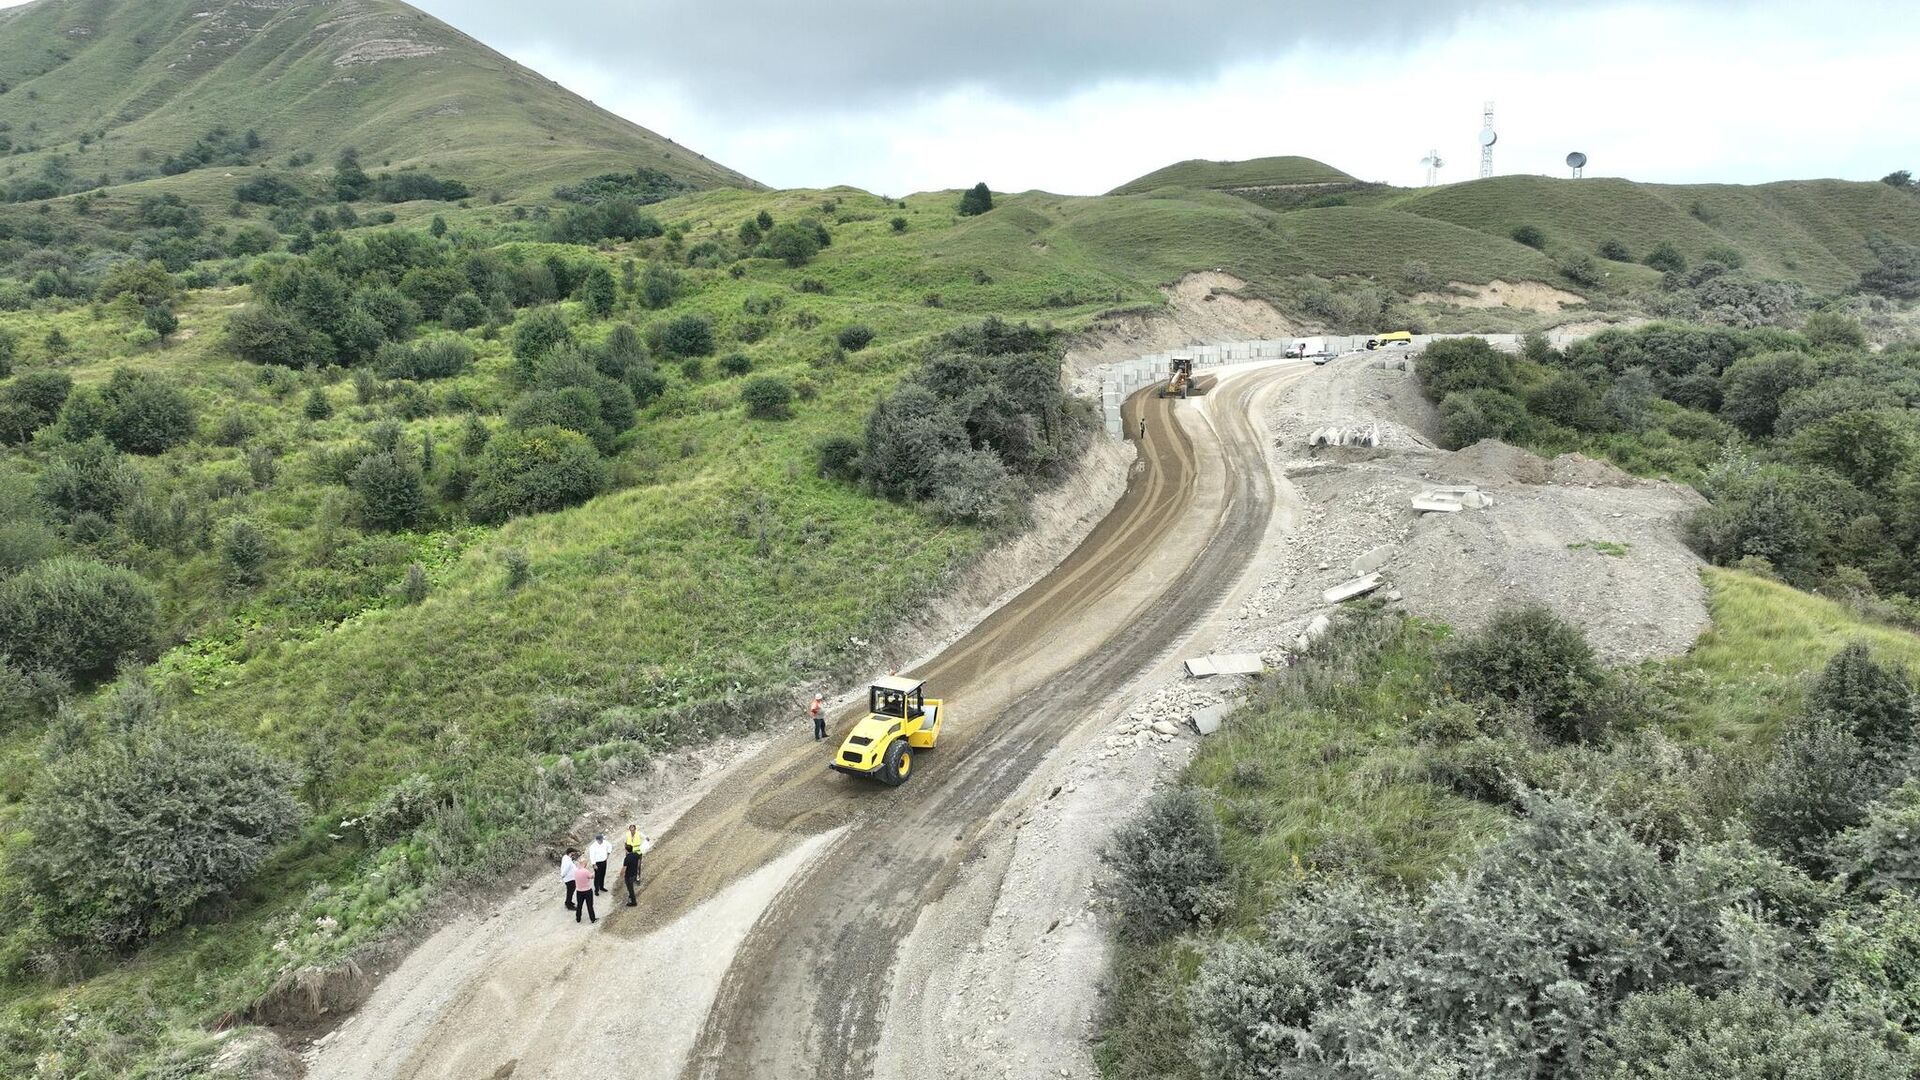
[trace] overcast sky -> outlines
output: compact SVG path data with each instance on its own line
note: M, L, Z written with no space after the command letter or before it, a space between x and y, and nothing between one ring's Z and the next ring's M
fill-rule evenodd
M719 161L777 187L850 184L888 195L988 181L995 189L1098 193L1174 160L1303 153L1369 180L1423 183L1421 157L1439 150L1442 182L1477 176L1481 106L1496 103L1495 171L1564 174L1569 150L1590 155L1589 173L1647 180L1751 182L1817 176L1875 179L1899 167L1920 171L1920 4L1854 0L1762 3L1740 0L1617 3L1595 0L984 0L414 0L421 7L590 98Z

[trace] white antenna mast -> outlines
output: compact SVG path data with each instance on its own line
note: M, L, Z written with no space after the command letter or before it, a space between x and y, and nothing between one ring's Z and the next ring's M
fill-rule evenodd
M1426 168L1426 186L1434 186L1437 182L1437 171L1446 164L1436 149L1430 151L1428 155L1421 160L1420 164Z
M1481 160L1480 177L1489 179L1493 174L1493 149L1498 137L1494 127L1494 103L1489 101L1484 104L1483 119L1483 127L1479 137L1481 148Z

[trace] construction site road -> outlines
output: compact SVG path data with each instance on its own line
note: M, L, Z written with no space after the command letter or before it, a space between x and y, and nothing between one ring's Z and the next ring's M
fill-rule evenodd
M536 937L462 970L461 985L425 992L404 1024L360 1016L339 1032L345 1044L313 1061L310 1077L556 1078L604 1066L629 1077L738 1080L803 1076L835 1080L872 1077L899 943L1007 821L1008 804L1057 748L1068 747L1103 720L1102 708L1139 675L1163 663L1243 580L1274 513L1274 479L1251 417L1256 399L1313 369L1296 363L1261 366L1219 378L1208 397L1187 401L1140 393L1126 404L1126 432L1146 431L1127 489L1112 511L1066 560L911 674L951 704L938 748L917 757L911 782L897 789L829 772L828 758L858 714L836 716L832 741L776 741L730 768L677 819L646 859L640 907L613 907L601 933Z

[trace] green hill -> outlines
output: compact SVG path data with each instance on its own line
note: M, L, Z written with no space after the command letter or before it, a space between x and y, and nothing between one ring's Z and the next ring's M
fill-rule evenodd
M137 183L225 206L232 200L233 173L268 165L323 177L343 148L356 147L368 171L421 169L462 181L479 196L546 194L557 184L601 173L650 168L691 187L757 187L751 180L588 102L399 0L355 0L350 4L312 0L42 0L0 13L0 149L0 181L47 178L62 192Z
M1505 239L1520 226L1532 225L1546 233L1546 249L1553 254L1594 253L1603 242L1618 242L1638 259L1662 242L1672 243L1692 263L1703 261L1714 248L1730 248L1743 256L1751 274L1801 282L1824 292L1850 287L1873 261L1866 239L1876 232L1920 242L1920 200L1884 184L1823 180L1782 182L1756 186L1643 184L1621 179L1566 180L1535 176L1509 176L1387 195L1377 201L1380 207L1448 222Z
M1193 159L1162 168L1115 188L1110 195L1137 194L1167 188L1226 190L1315 185L1340 185L1357 183L1356 178L1317 160L1295 156L1279 156L1232 162Z

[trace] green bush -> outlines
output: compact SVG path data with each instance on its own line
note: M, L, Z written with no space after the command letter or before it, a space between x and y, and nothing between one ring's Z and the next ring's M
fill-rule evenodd
M741 399L750 418L768 420L782 420L791 416L791 406L794 396L791 385L784 379L776 376L762 375L748 380L742 387Z
M8 410L13 414L11 420L0 416L0 443L23 443L36 431L54 422L73 387L72 379L63 373L44 369L23 372L0 387L0 410Z
M109 674L122 657L141 653L152 644L157 627L157 610L151 588L133 571L79 558L58 556L35 564L0 582L0 654L20 670L52 672L75 680Z
M1525 403L1530 413L1579 431L1602 431L1608 427L1608 417L1603 407L1600 393L1584 378L1572 371L1558 370L1526 392Z
M1621 262L1634 262L1630 247L1616 239L1610 239L1601 242L1596 250L1601 257L1610 261Z
M114 371L104 395L110 410L106 418L105 433L110 443L123 452L142 455L157 455L190 439L196 430L195 409L186 394L162 376L121 368Z
M1875 1080L1911 1074L1911 1060L1834 1015L1814 1015L1760 991L1748 990L1705 996L1685 986L1630 997L1605 1029L1596 1033L1586 1052L1587 1063L1579 1075L1594 1080Z
M18 337L10 331L0 328L0 379L9 378L13 373L13 367L18 355Z
M334 409L330 399L323 388L315 387L308 393L303 406L302 413L307 419L315 421L324 421L333 417Z
M1430 343L1417 362L1416 373L1423 389L1430 400L1440 402L1453 392L1480 389L1492 389L1510 393L1516 388L1512 357L1493 348L1484 338L1469 337L1444 339Z
M1749 797L1748 816L1754 838L1804 870L1824 876L1833 869L1832 841L1837 835L1866 821L1868 808L1887 785L1859 739L1843 726L1818 721L1797 723L1782 738L1769 765L1756 780Z
M35 483L37 498L69 524L87 514L111 520L118 517L140 492L142 484L139 472L102 438L94 437L81 442L62 444L54 449Z
M1686 271L1688 264L1686 259L1672 242L1662 241L1644 257L1643 263L1651 268L1667 273L1680 274Z
M734 377L745 375L751 372L753 368L753 364L750 358L743 353L735 352L722 357L716 364L720 371L727 376Z
M1155 796L1141 812L1118 831L1101 857L1114 871L1113 891L1120 913L1119 932L1125 937L1149 941L1212 923L1226 913L1230 898L1227 865L1223 856L1219 824L1202 796L1191 788L1179 787Z
M857 478L859 471L859 461L864 448L857 438L841 435L833 435L821 440L816 450L819 474L830 479L849 481Z
M125 737L107 737L48 766L25 800L20 821L32 842L9 859L8 869L19 890L31 897L35 920L56 939L80 950L123 950L181 923L201 901L230 894L248 881L278 845L294 836L304 815L293 795L294 770L220 731L193 732L162 726Z
M891 219L891 228L894 233L898 234L906 232L909 224L908 219L902 216L897 216Z
M1000 458L989 450L966 450L947 453L934 462L932 473L934 486L930 506L941 521L1000 527L1013 523L1019 516L1024 485L1013 478Z
M1443 444L1450 449L1460 449L1486 439L1513 439L1525 431L1527 416L1525 405L1510 393L1490 388L1451 393L1440 402L1441 435Z
M771 256L785 261L790 266L797 267L807 264L822 248L816 230L800 222L783 222L776 226L766 235L765 248Z
M1521 225L1512 230L1511 237L1514 241L1536 249L1544 249L1546 242L1546 235L1541 229L1532 225Z
M960 216L976 216L993 210L993 198L991 190L985 182L980 182L963 194L957 208Z
M452 297L441 312L440 319L448 330L463 331L484 325L490 314L486 304L479 296L471 292L465 292Z
M270 546L265 534L256 523L245 517L236 517L225 523L220 530L218 543L223 575L229 586L246 587L260 584L264 580L266 566L270 553Z
M609 478L609 466L586 437L554 426L522 431L507 431L492 438L481 456L469 501L469 511L475 520L495 525L516 516L554 511L583 503L606 489Z
M1811 385L1816 378L1808 357L1800 352L1784 351L1745 357L1728 367L1721 379L1722 400L1719 416L1753 438L1764 438L1772 435L1784 401L1789 392Z
M1440 671L1446 683L1463 698L1487 698L1517 706L1534 718L1544 733L1566 743L1597 735L1590 707L1594 694L1606 677L1581 631L1543 606L1531 605L1501 611L1480 631L1458 637L1440 652Z
M681 286L680 275L663 264L650 262L642 278L641 291L642 302L650 309L659 310L671 305Z
M1807 690L1806 711L1813 720L1839 725L1852 732L1869 749L1891 757L1897 756L1915 741L1914 688L1906 673L1894 665L1877 663L1864 645L1851 642L1833 656Z
M507 422L510 429L529 430L544 427L563 428L587 436L603 452L611 449L616 433L603 419L600 399L590 389L575 386L553 389L536 390L521 396L508 411Z
M1920 899L1920 848L1914 841L1920 834L1920 779L1911 778L1871 807L1864 822L1835 838L1830 849L1838 869L1849 884L1877 897L1897 893Z
M1313 1054L1314 1044L1309 1031L1314 1017L1331 995L1330 979L1313 961L1294 952L1270 948L1263 943L1226 939L1208 951L1187 997L1194 1024L1193 1056L1206 1067L1208 1076L1226 1080L1259 1080L1287 1076L1292 1065Z
M1590 289L1598 288L1605 283L1606 273L1592 256L1582 253L1573 253L1560 260L1558 267L1560 274L1576 285Z
M854 324L841 330L836 339L841 347L849 352L857 352L866 348L875 339L875 332L868 326L861 324Z
M515 361L515 371L524 381L532 374L541 359L558 347L572 344L574 339L558 307L546 306L525 314L515 329L512 350Z
M353 470L348 483L358 497L360 519L367 527L387 531L400 531L412 528L422 520L427 508L426 495L420 468L411 459L396 453L382 452L367 455Z
M579 289L580 298L590 313L597 318L606 318L612 314L617 300L617 286L611 272L605 266L595 266L588 274Z
M660 328L660 348L666 355L680 358L711 355L714 350L715 341L712 322L703 315L689 314L673 319Z
M377 363L383 375L389 378L415 380L448 378L464 374L470 367L475 355L474 349L461 337L442 336L411 343L390 343L382 347L377 356Z

